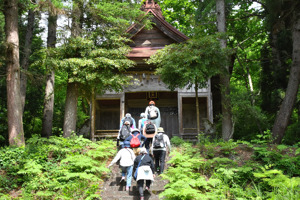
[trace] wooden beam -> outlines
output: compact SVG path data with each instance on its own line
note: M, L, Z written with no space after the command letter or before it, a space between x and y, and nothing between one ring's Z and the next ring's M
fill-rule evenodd
M183 132L183 128L182 117L182 95L181 97L180 93L178 93L178 116L179 128L178 126L179 130L179 136L182 136Z
M95 106L96 108L95 102L95 98L94 91L92 92L91 107L91 140L94 141L95 137L94 139L95 133L95 119L96 121L95 112Z

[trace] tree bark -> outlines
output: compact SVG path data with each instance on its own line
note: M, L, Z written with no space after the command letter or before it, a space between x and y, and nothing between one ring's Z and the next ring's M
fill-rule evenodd
M68 83L67 90L66 102L65 107L64 121L63 134L64 137L70 137L71 133L76 130L76 123L77 113L78 95L78 83Z
M55 73L53 70L47 75L46 82L45 92L44 105L43 115L42 128L42 137L46 137L49 138L52 134L53 121L54 105L54 89L55 77ZM48 28L47 47L50 48L55 48L56 41L57 21L57 16L52 16L49 11L48 24Z
M64 130L63 136L65 137L69 137L72 131L76 131L77 106L78 100L78 93L79 83L73 82L72 83L68 83L67 90L67 95L65 105L66 103L65 109L64 122L64 126L63 130ZM71 37L79 37L81 33L82 23L83 23L82 18L83 20L82 6L83 8L82 2L78 1L79 0L74 0L73 3L73 8L71 18L72 16L71 33Z
M9 144L12 145L21 146L25 145L25 141L23 128L22 115L22 110L20 90L20 76L19 53L19 47L18 24L18 0L6 0L4 3L5 9L4 13L5 17L6 46L6 51L7 73L7 116L8 124Z
M230 79L229 66L227 66L226 69L227 73L225 74L220 76L221 91L222 111L222 138L226 141L227 141L232 138L233 134L232 112L231 111L230 89ZM225 6L225 1L223 0L216 0L217 22L217 28L219 33L226 33L226 27ZM226 39L222 38L220 40L221 44L221 48L225 48L227 47L227 43Z
M290 70L290 74L287 88L286 93L278 114L275 121L274 125L272 129L273 139L273 143L280 144L284 136L285 131L288 125L289 120L296 100L300 81L300 13L298 12L294 18L294 24L292 33L293 39L293 50L292 65Z
M21 63L21 68L22 70L20 76L20 90L21 96L22 110L24 113L25 101L26 97L27 79L27 74L29 63L29 57L31 52L31 48L33 33L34 21L35 17L35 13L31 8L28 12L28 18L27 29L25 38L24 55L24 56Z

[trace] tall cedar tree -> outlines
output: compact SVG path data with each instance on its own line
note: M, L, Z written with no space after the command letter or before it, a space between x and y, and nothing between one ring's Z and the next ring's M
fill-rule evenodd
M45 95L44 102L43 116L42 127L42 134L40 134L44 137L48 137L49 138L52 134L53 119L54 107L54 92L55 76L55 72L53 69L47 74L46 79ZM48 12L49 16L48 17L48 28L47 47L50 48L55 48L56 41L57 21L57 15L54 14L50 12Z
M21 96L22 110L24 113L25 101L26 97L27 79L27 73L29 65L29 57L31 53L31 46L32 42L34 25L35 19L35 13L34 8L30 8L28 12L27 21L27 27L25 39L24 50L23 49L24 53L23 58L21 62L21 66L20 89ZM35 1L32 2L35 3Z
M227 73L224 74L220 76L221 90L222 112L222 138L226 141L227 141L233 137L233 131L232 114L231 110L230 89L230 83L229 66L227 66L226 69ZM226 26L225 5L225 0L216 0L217 22L217 28L219 33L226 33ZM226 48L227 46L227 42L225 38L220 38L221 48Z
M25 145L22 116L22 107L20 91L20 76L19 53L19 46L18 23L18 0L5 0L4 3L5 27L6 37L6 52L7 74L7 117L8 123L9 145L15 145L20 146Z

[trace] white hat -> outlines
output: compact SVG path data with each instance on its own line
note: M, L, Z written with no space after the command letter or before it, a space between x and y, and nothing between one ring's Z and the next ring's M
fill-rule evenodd
M134 133L132 132L139 132L140 134L140 130L136 128L135 128L130 132Z
M141 147L143 148L140 148L140 154L147 154L147 151L145 147Z

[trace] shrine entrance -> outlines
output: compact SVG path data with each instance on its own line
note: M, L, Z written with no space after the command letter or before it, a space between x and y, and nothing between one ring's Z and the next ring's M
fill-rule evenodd
M151 98L155 101L155 105L159 108L161 116L161 127L163 127L166 134L170 137L174 135L178 135L179 132L178 127L178 109L177 92L155 92L155 98ZM138 127L138 121L140 118L140 114L144 112L146 108L149 104L149 92L138 92L136 93L125 93L125 113L130 113L135 120Z

